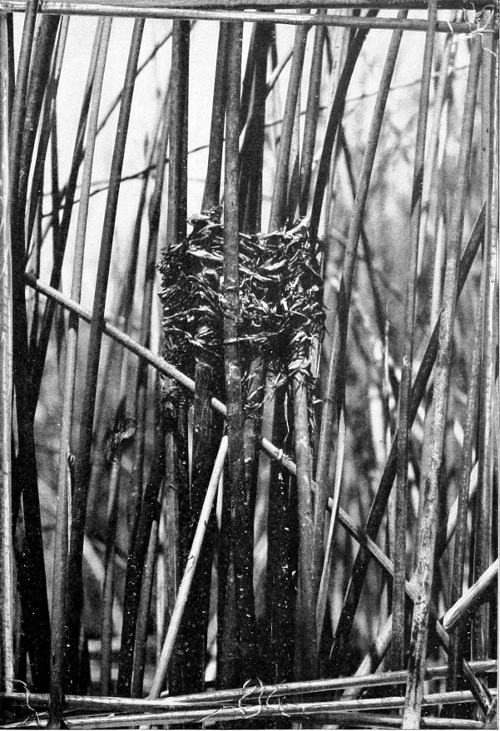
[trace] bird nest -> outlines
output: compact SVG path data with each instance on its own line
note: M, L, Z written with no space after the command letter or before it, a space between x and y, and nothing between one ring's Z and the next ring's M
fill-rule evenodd
M322 285L318 252L310 238L306 225L299 224L292 228L268 234L239 235L240 311L238 325L241 367L244 376L249 374L252 360L261 355L278 375L277 382L288 380L300 369L311 383L313 379L312 358L314 341L323 329ZM223 264L224 230L216 210L192 220L193 230L189 236L165 250L159 266L162 277L161 301L163 308L163 323L166 357L191 375L197 359L209 364L222 379L223 355L223 326L225 307L223 288Z

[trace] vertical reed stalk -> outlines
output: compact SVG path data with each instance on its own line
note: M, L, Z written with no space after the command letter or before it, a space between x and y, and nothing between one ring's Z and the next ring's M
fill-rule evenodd
M65 619L65 609L67 589L67 567L69 528L69 513L71 501L71 474L73 417L78 345L78 318L70 313L68 325L64 389L58 476L58 496L56 519L52 605L51 681L49 722L52 727L61 728L64 689L63 676L66 632ZM84 161L80 204L79 208L74 252L71 296L76 302L80 302L83 274L83 266L90 192L98 115L111 25L111 21L100 20L94 43L97 56L96 73L90 109L87 143Z
M55 106L66 43L69 21L69 17L65 17L61 21L48 84L45 95L40 134L35 161L33 168L31 187L26 229L26 242L30 244L37 211L41 203L41 197L45 160L55 112ZM54 205L53 215L57 215L58 205ZM52 187L53 196L58 196L58 192Z
M269 24L257 24L254 42L254 54L255 52L253 83L243 142L241 146L240 171L240 227L243 232L253 233L261 230L262 186L262 175L264 160L265 124L266 99L270 89L266 84L267 62L272 30Z
M229 490L231 515L231 561L234 574L234 595L236 615L236 647L230 648L230 653L238 658L235 666L237 677L231 680L238 682L253 674L255 655L255 626L253 584L253 534L250 516L250 502L245 477L243 432L244 420L242 399L239 336L240 305L239 297L239 149L242 25L239 21L230 25L229 40L230 53L228 67L225 148L224 232L223 291L225 306L223 326L224 346L224 363L227 409ZM229 626L225 619L225 628Z
M498 241L498 203L495 182L495 166L497 162L495 152L496 135L498 131L496 127L495 108L498 79L496 71L496 38L492 32L488 37L483 53L482 80L482 148L483 190L487 201L486 210L485 243L483 275L485 284L482 334L479 409L478 450L479 471L474 536L474 564L473 579L477 580L491 564L494 451L493 395L496 377L498 340L498 323L495 311L498 307L497 291ZM473 624L473 647L474 659L483 659L489 655L489 605L485 602L475 613ZM491 28L492 15L488 10L489 27Z
M101 696L111 696L112 643L113 631L114 576L115 556L115 543L118 512L118 502L120 482L120 454L115 454L112 461L108 492L107 521L105 542L106 546L104 562L104 579L102 595L101 618L101 667L100 686Z
M311 186L312 168L318 122L322 72L325 31L325 27L319 26L315 30L314 43L313 47L305 118L301 162L301 192L299 213L301 217L306 216L309 200L309 195ZM317 10L318 14L324 14L324 10Z
M17 229L17 235L23 239L24 246L26 204L27 198L28 181L36 137L44 95L50 92L49 78L52 66L51 60L59 26L59 16L43 16L40 21L36 41L34 45L23 123L22 147L19 162L19 176L18 180L16 206L17 216L13 221Z
M2 587L0 606L0 690L7 693L13 691L14 661L13 636L14 630L14 601L12 523L12 458L11 451L13 378L12 365L12 333L13 329L12 306L12 286L9 195L9 74L7 17L4 13L0 17L0 473L2 477L0 487L0 583Z
M464 587L464 573L467 545L467 529L469 494L469 489L474 447L476 439L476 428L481 351L480 344L480 325L482 318L482 306L483 296L480 297L477 308L476 323L472 353L472 361L465 419L462 460L458 486L456 526L450 592L450 604L452 605L462 596ZM459 688L459 678L464 656L465 645L464 626L460 624L451 634L448 655L448 666L447 689L452 690ZM482 295L485 286L483 278L481 290Z
M220 23L215 75L209 145L207 172L201 210L207 211L214 206L218 205L220 198L220 189L224 135L224 119L227 89L226 83L228 56L228 31L229 27L227 23Z
M472 143L473 127L481 54L480 38L473 41L465 102L459 158L457 168L457 180L450 234L444 287L443 308L440 320L439 341L434 386L432 436L426 473L424 477L424 506L417 546L418 559L416 573L417 598L414 607L407 684L403 722L403 728L418 728L420 724L422 696L423 692L422 675L425 663L437 525L437 503L440 467L443 453L445 425L446 421L453 328L456 303L458 264L463 225L466 183Z
M312 481L312 453L310 441L307 385L304 373L300 372L293 377L294 434L295 438L294 444L297 469L298 517L299 527L299 565L296 631L296 650L299 677L306 679L314 679L318 672L317 639L315 615L316 589L314 582L313 555L313 541L314 535L312 495L311 489Z
M159 527L159 510L153 519L148 547L146 555L137 620L137 625L135 643L132 688L132 697L142 698L145 667L146 669L148 628L157 555ZM158 502L160 507L162 503L163 496L161 490Z
M399 408L399 423L397 449L397 470L395 512L395 575L393 587L393 638L391 652L391 668L395 670L400 668L404 662L405 652L405 599L404 584L406 577L406 555L408 456L410 433L410 409L417 277L419 254L419 241L422 205L422 191L424 176L425 149L435 36L434 24L437 17L437 2L430 3L428 15L428 27L425 44L417 126L414 167L409 224L409 249L410 263L406 282L403 330L403 348Z
M117 133L111 166L109 187L101 243L90 333L78 448L75 466L75 486L73 506L73 518L68 568L68 585L69 589L66 616L70 631L69 638L70 652L72 663L76 661L82 599L82 587L81 566L86 513L94 412L102 336L101 326L103 321L114 230L120 185L120 181L134 87L137 64L144 24L141 19L134 24L117 129Z
M307 36L307 27L297 26L295 33L293 55L281 132L280 146L274 183L269 226L270 232L282 227L286 215L287 205L289 175L290 153L295 120L295 113L298 100Z

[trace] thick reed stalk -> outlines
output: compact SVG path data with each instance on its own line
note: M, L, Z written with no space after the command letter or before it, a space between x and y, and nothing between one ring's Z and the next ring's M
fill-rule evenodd
M252 87L240 158L240 186L239 190L240 202L240 229L244 232L253 233L261 230L262 189L262 173L264 157L266 99L270 92L270 88L266 81L268 54L271 40L272 26L265 24L259 24L255 26L254 50L255 56L253 68Z
M169 193L167 217L167 241L172 243L183 238L186 232L187 202L187 153L188 111L189 45L190 25L185 20L173 23L172 52L171 83L169 166Z
M313 47L305 118L301 160L301 191L299 212L301 217L306 216L309 203L309 195L311 186L312 168L315 146L319 112L324 41L326 31L324 27L318 26L315 30L314 43Z
M344 408L342 408L339 418L338 438L336 448L336 457L333 492L331 506L331 513L329 521L328 530L325 546L325 555L318 592L318 596L316 606L316 626L318 645L318 649L320 647L329 592L330 580L332 571L333 551L334 546L333 542L335 525L337 520L339 502L345 449L345 433ZM315 495L318 496L318 488Z
M67 565L69 524L69 514L71 502L71 471L74 398L76 378L79 320L74 314L70 314L68 325L63 403L58 476L58 498L56 516L52 605L51 688L50 725L60 728L64 688L63 677L66 629L65 622L65 610L67 587ZM75 239L71 293L72 297L76 302L80 302L83 274L83 268L89 201L97 125L111 24L109 20L99 22L94 43L97 60L90 110L86 152L84 160L81 196Z
M0 491L0 584L2 588L0 604L0 686L3 692L11 692L13 688L14 662L13 636L14 632L14 591L12 521L12 438L13 356L12 349L13 327L12 299L12 281L9 196L9 73L7 17L3 14L0 18L0 472L1 476Z
M207 172L201 210L206 211L219 204L224 134L224 119L227 89L226 83L228 55L228 34L229 24L221 23L219 27L219 35L217 53L211 120Z
M304 375L301 371L293 377L294 439L294 446L297 468L298 517L299 529L299 538L298 589L296 619L296 655L298 663L298 674L305 679L314 679L318 672L318 664L316 622L316 589L314 581L313 554L313 540L314 536L313 509L311 489L312 477L312 453L310 440L307 383Z
M473 42L465 102L459 158L457 166L457 180L450 234L444 287L443 307L440 319L439 342L434 383L432 435L427 468L424 477L424 506L416 550L418 561L416 571L417 601L414 605L403 728L419 728L423 690L421 674L425 662L437 526L437 503L440 468L443 452L447 407L453 328L456 303L458 264L463 225L466 190L466 183L472 143L473 127L481 54L480 38Z
M374 110L350 223L348 239L344 259L344 267L337 306L337 314L328 370L328 376L322 414L316 473L317 494L315 503L314 546L314 561L315 571L321 576L324 557L324 538L325 512L329 490L330 459L333 437L337 427L336 410L343 390L340 379L343 368L352 287L358 247L374 161L380 135L387 99L402 36L401 31L396 31L391 40L380 83Z
M33 168L31 187L26 229L26 240L29 248L37 212L41 203L41 198L45 160L55 112L55 106L66 42L69 23L69 17L61 21L53 60L44 100L44 106L35 162ZM57 198L58 193L52 185L53 196ZM57 215L58 203L54 208L53 214Z
M157 562L160 519L164 496L164 483L160 487L156 509L152 511L152 522L148 546L145 559L139 604L137 615L132 682L132 697L142 698L144 676L146 665L148 629L155 571ZM162 422L161 403L161 384L159 375L156 371L155 376L155 431L164 442L164 426ZM160 630L157 623L157 632Z
M153 517L149 542L145 561L138 612L135 643L132 688L132 697L142 698L144 677L146 665L147 647L148 627L157 557L159 526L159 513ZM161 505L162 496L160 493L159 506Z
M287 205L289 174L290 152L294 127L296 107L299 94L307 35L307 29L299 26L295 32L294 46L289 80L282 125L279 151L274 183L269 226L269 230L273 231L282 227L286 215Z
M101 695L107 696L111 694L112 641L113 635L114 572L115 562L115 543L118 512L118 503L120 483L120 456L115 454L112 463L108 491L107 521L105 541L106 545L104 564L104 570L105 574L102 594L101 617L101 662L100 687Z
M494 438L493 394L497 377L495 370L498 366L498 286L497 278L498 256L498 190L495 178L497 130L498 119L495 115L497 100L498 73L496 59L497 42L495 34L489 34L483 53L482 94L482 178L484 194L487 200L483 275L485 284L481 350L478 439L478 460L479 464L478 487L474 532L474 560L473 577L475 581L490 565L492 558L492 512L493 502ZM489 653L490 632L488 604L484 604L476 613L473 620L473 657L480 660ZM489 27L492 27L492 14L488 13Z
M473 461L473 451L476 441L478 396L481 352L480 340L484 286L483 279L477 308L475 332L472 353L472 360L464 428L464 438L462 452L462 459L458 484L456 524L450 591L450 601L453 605L462 596L464 583L464 574L467 546L467 529L470 479ZM455 629L450 636L448 659L449 669L447 680L447 690L458 689L460 673L466 646L465 644L464 627L460 626Z
M79 631L82 594L81 566L86 513L94 412L98 371L100 357L102 334L101 326L104 314L113 239L122 167L134 88L135 76L140 48L144 22L136 20L132 36L116 138L111 167L109 188L102 234L89 343L78 448L75 466L75 485L73 505L73 519L68 567L68 585L67 620L70 631L69 636L70 653L73 664L77 659L77 647Z
M253 584L253 534L250 516L250 503L245 477L243 433L244 421L241 382L241 366L238 340L240 311L239 291L239 172L240 98L242 23L230 25L226 112L225 159L223 294L226 304L223 324L225 385L227 405L228 452L228 484L231 518L230 575L234 576L234 583L229 579L227 590L228 611L231 615L234 601L234 618L224 616L224 637L225 657L221 658L221 673L226 682L240 680L253 674L255 631ZM236 644L231 647L229 638L232 626L237 634L231 641Z
M191 464L191 486L187 511L184 541L191 544L203 504L207 485L210 479L211 467L217 455L217 446L214 442L218 424L214 423L214 415L211 408L211 394L214 386L212 368L206 363L197 359L195 370L195 383L193 413L193 442ZM203 553L198 563L190 602L186 609L181 629L180 648L183 658L183 675L185 689L189 692L203 689L204 685L208 614L210 601L210 585L215 533L214 515L212 513L207 524Z
M24 239L24 220L25 222L28 183L35 142L44 96L49 97L51 91L50 76L52 66L51 60L59 26L59 18L55 16L48 16L40 20L31 63L30 77L27 92L23 123L22 147L19 163L19 173L16 206L17 215L13 222L18 228L17 235Z
M391 667L398 670L403 665L405 654L405 599L404 584L406 576L406 549L408 470L412 371L418 263L425 153L431 79L435 38L434 24L437 18L437 1L435 0L429 5L428 20L428 29L425 43L419 103L409 224L409 254L410 260L406 282L403 324L403 338L397 452L397 472L395 506L395 575L392 606L393 620L393 640L391 652Z
M18 443L13 482L14 506L13 515L15 524L22 496L24 525L23 549L19 558L18 573L23 617L22 622L30 657L33 685L41 689L48 689L50 631L37 476L37 472L33 426L33 410L30 403L30 382L28 370L28 333L24 282L25 254L24 227L24 207L20 212L17 195L21 171L26 100L35 27L36 3L29 2L26 8L18 67L17 81L12 106L10 136L10 215L12 258L13 344L14 384L15 389Z

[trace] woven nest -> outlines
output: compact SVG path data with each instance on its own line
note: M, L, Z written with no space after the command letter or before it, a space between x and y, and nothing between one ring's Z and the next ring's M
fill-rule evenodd
M300 369L312 381L311 357L313 340L323 329L322 287L317 250L312 244L305 226L299 225L291 229L266 235L240 235L239 247L240 297L240 317L238 325L241 362L244 374L248 376L251 360L262 354L278 375L277 382L282 383ZM211 215L192 219L193 231L188 237L164 251L159 267L162 275L163 326L165 335L165 356L188 373L193 373L195 360L200 358L222 376L224 299L223 294L223 226L214 210Z

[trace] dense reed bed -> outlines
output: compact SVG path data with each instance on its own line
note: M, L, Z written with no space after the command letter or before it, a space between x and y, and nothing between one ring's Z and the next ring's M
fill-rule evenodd
M0 583L1 724L6 727L93 728L181 727L266 728L495 728L497 696L498 456L500 430L498 379L498 8L485 3L353 0L294 4L268 0L195 3L115 0L108 3L0 2Z

